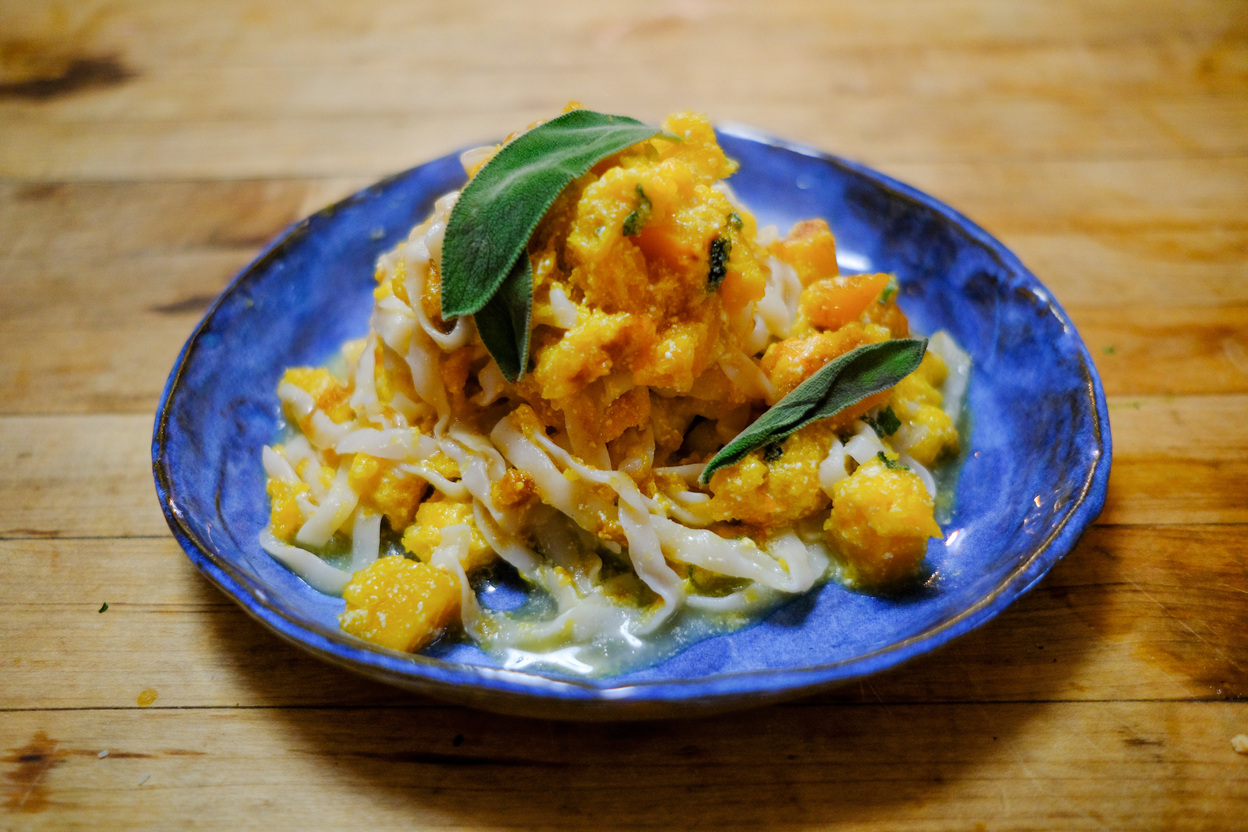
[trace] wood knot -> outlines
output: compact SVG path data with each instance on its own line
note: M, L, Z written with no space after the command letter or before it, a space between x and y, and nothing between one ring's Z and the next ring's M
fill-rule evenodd
M67 52L62 48L29 40L0 42L0 100L11 99L34 101L47 101L87 91L116 87L135 77L137 73L128 67L115 55L84 55Z

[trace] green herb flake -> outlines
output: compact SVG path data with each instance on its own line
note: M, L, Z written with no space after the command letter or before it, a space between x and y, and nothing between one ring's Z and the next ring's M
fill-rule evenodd
M741 230L744 224L742 218L737 212L733 211L728 216L728 222L731 227L737 230Z
M708 276L708 291L715 291L726 277L728 261L730 256L732 245L728 238L717 236L710 242L710 264Z
M442 316L447 319L480 313L499 295L498 307L477 321L483 340L505 375L510 367L517 379L526 366L532 300L531 269L525 252L532 234L559 194L575 179L585 174L593 165L659 133L659 129L627 117L575 109L526 132L502 147L462 190L449 219L442 251ZM527 273L529 292L523 293Z
M877 452L877 458L883 463L885 467L891 470L909 470L907 467L886 455L884 451Z
M896 339L860 347L826 364L770 408L716 454L704 468L699 478L705 485L716 470L736 463L753 450L781 440L810 423L833 416L869 396L891 388L919 366L927 346L926 339Z
M1111 345L1104 348L1102 352L1106 355L1114 355L1116 351L1116 347Z
M625 219L622 226L622 232L625 237L637 236L648 221L650 217L652 206L651 202L644 192L642 187L639 183L636 187L639 201L637 206Z
M106 612L109 608L109 604L105 601L97 612L102 613Z
M763 451L763 461L767 463L773 462L779 459L783 456L783 439L777 441L771 442L764 446Z
M890 406L886 406L883 410L878 413L875 417L864 417L864 421L872 427L879 436L891 436L900 428L902 423Z
M890 276L889 281L881 292L879 299L880 305L886 305L895 295L900 287L895 276Z

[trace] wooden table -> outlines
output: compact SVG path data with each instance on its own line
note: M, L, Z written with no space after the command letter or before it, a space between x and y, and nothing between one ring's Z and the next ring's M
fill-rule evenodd
M1241 829L1248 826L1248 758L1231 745L1248 727L1248 5L1214 0L947 0L707 2L197 2L0 0L0 773L0 827L17 829L150 827L670 829ZM148 457L154 409L177 352L212 298L286 224L382 175L554 114L569 100L650 120L689 107L860 159L952 203L1010 245L1063 302L1093 352L1109 397L1115 452L1108 504L1098 523L1034 591L979 632L892 673L815 698L721 717L670 723L572 725L501 717L403 694L321 664L265 633L195 571L169 534L155 499Z

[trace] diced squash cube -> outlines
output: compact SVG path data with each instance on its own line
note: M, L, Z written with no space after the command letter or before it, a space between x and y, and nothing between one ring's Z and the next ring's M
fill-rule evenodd
M609 315L595 311L569 329L555 345L540 351L534 376L544 399L555 400L572 396L597 379L608 375L617 363L626 364L638 352L647 348L655 336L653 323L647 319L623 313Z
M844 558L850 578L868 588L886 587L916 575L926 552L928 538L942 536L933 514L933 501L919 477L910 471L892 467L879 459L872 459L833 487L833 509L824 528L828 541Z
M894 412L904 423L896 435L895 446L903 449L923 466L930 466L943 457L958 454L959 440L956 425L940 406L944 397L936 387L943 383L947 374L947 369L942 359L935 353L927 352L919 368L893 387L889 402Z
M899 437L907 440L906 452L920 464L930 467L943 457L952 456L958 453L960 446L957 430L952 420L941 408L927 404L920 404L899 433Z
M350 420L353 416L349 401L352 390L350 383L334 377L326 368L294 367L286 371L282 381L300 388L312 395L318 408L327 414L332 421L339 423Z
M721 521L739 520L760 528L783 527L826 506L828 499L819 485L819 467L836 436L831 421L823 420L806 426L775 445L753 451L740 461L715 472L710 481L713 497L703 508L709 518Z
M858 319L871 303L875 302L890 280L889 275L880 273L819 278L808 285L802 293L800 300L801 310L810 324L821 329L834 330Z
M758 258L751 256L743 257L730 255L727 274L719 290L719 296L726 311L731 315L736 315L750 303L761 300L765 293L768 275ZM739 250L740 244L734 244L734 252Z
M414 475L398 470L394 461L379 458L358 452L352 459L349 475L350 486L361 496L361 504L380 513L385 514L392 529L402 529L410 524L419 504L429 490L427 483Z
M302 482L294 483L272 478L267 481L266 489L271 501L271 531L278 539L289 543L293 540L304 521L303 515L297 501L298 495L309 491L309 486Z
M340 625L344 631L381 646L405 652L414 652L437 638L459 615L461 599L458 578L448 571L398 556L386 556L354 574L343 595L347 603L346 611L339 616Z
M839 272L836 257L835 240L825 220L821 219L812 219L797 223L783 240L773 244L772 251L777 257L793 266L804 287L819 279L837 276Z
M496 505L507 510L517 510L540 500L536 483L528 473L520 469L514 468L509 468L502 478L493 482L491 486L491 498Z
M776 400L784 396L832 360L862 346L888 340L888 331L880 327L868 326L852 323L834 331L819 331L793 337L774 343L767 348L760 365L776 389Z

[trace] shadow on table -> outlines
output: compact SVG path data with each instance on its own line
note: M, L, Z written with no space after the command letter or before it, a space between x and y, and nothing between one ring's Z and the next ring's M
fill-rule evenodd
M243 614L215 617L223 623L212 632L224 660L253 691L253 701L287 724L293 748L325 762L327 787L348 790L365 803L417 818L455 819L467 827L589 825L595 828L787 826L896 817L943 799L948 788L996 793L994 786L967 787L971 772L985 764L1021 766L1012 744L1028 725L1065 700L1080 699L1091 649L1114 624L1105 589L1119 581L1120 562L1094 531L1039 587L981 630L902 668L813 698L708 718L634 723L575 723L506 717L409 695L328 666L273 638ZM994 806L999 797L980 795Z

